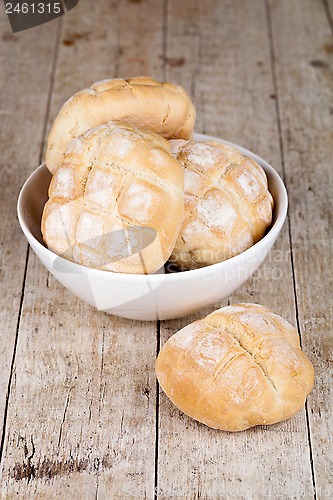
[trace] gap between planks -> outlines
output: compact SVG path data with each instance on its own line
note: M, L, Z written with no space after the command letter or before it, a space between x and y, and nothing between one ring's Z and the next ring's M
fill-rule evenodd
M154 468L154 499L158 499L158 480L159 458L159 389L159 384L156 377L156 388L155 411L155 454L154 461L155 459ZM163 0L163 8L162 12L163 20L162 24L163 28L162 39L162 80L165 81L167 76L167 61L168 33L169 5L169 0ZM160 339L161 325L160 320L157 320L156 327L156 357L158 356L160 348Z
M332 34L332 38L333 36L333 16L330 7L328 3L328 0L323 0L323 4L324 8L327 18Z
M159 453L159 383L156 377L156 395L155 418L155 457L154 480L154 499L158 499L158 471L159 459L158 461L159 456L158 451ZM156 358L160 349L160 319L157 322L157 327L156 354Z
M43 158L46 141L46 135L50 113L52 97L54 88L56 72L59 54L60 44L62 35L63 25L63 16L60 16L58 24L58 28L55 42L55 46L51 73L49 90L47 100L45 116L43 127L42 135L42 139L40 152L39 159L39 164L41 164Z
M285 160L283 138L282 134L281 117L279 98L279 93L276 70L276 62L274 45L273 28L271 15L270 0L264 0L266 17L267 32L269 47L271 66L272 80L274 92L276 96L275 103L276 117L278 132L279 151L280 155L283 178L283 181L287 188L285 166ZM290 258L292 273L292 277L294 298L297 330L299 335L301 347L302 349L302 340L299 316L299 309L296 285L295 269L292 234L291 221L288 208L287 217L287 223L290 252ZM308 406L306 400L305 407L306 421L310 460L312 482L314 499L317 500L316 486L313 459L313 455Z
M25 285L26 281L27 271L29 256L29 245L27 245L26 250L26 254L24 271L23 278L20 301L19 307L18 316L16 327L14 344L9 376L8 380L8 384L6 394L4 413L3 420L3 425L0 446L0 466L1 466L3 454L5 437L6 433L6 428L10 394L10 390L13 376L14 366L16 355L18 339L20 323L22 311L24 296Z

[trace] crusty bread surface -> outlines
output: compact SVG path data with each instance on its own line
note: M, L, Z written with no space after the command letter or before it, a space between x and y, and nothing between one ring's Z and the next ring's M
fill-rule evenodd
M171 148L178 161L183 165L184 171L185 211L182 227L170 260L182 269L194 269L220 262L241 253L263 237L272 220L273 199L268 189L267 179L263 168L253 160L245 156L235 149L222 143L214 142L206 143L182 140L170 140Z
M49 189L49 199L45 206L42 219L42 232L44 240L50 250L70 260L86 266L104 270L127 273L153 273L161 268L170 255L175 243L180 227L183 215L183 169L171 154L169 142L161 136L140 130L125 123L112 121L93 129L71 141L59 167L51 181Z
M147 77L139 77L128 79L110 79L94 83L90 88L81 90L68 99L62 107L54 122L48 138L45 158L45 162L51 173L55 172L70 141L88 130L111 120L122 120L146 130L160 134L167 138L182 138L187 139L191 137L195 120L195 109L187 93L181 86L166 82L162 83Z
M288 418L300 410L313 386L314 376L313 366L301 349L296 329L285 320L262 306L254 304L239 304L219 309L206 317L187 326L172 336L162 348L156 361L156 374L162 389L177 407L191 417L213 428L229 431L238 431L262 424L272 424Z

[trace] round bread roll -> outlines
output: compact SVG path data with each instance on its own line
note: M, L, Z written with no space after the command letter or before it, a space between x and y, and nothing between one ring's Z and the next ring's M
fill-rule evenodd
M109 122L91 130L71 141L59 167L51 181L49 189L49 199L44 208L41 227L44 241L53 252L79 264L103 270L128 273L153 273L161 268L170 255L178 234L183 216L183 170L171 153L168 141L159 135L140 130L122 122Z
M300 347L297 331L284 319L274 314L264 307L256 304L239 304L217 310L203 319L190 324L171 337L161 349L156 362L156 372L159 383L166 394L177 407L191 417L213 428L229 431L239 431L258 425L275 423L288 418L300 410L313 386L314 372L312 365Z
M261 166L235 149L221 143L205 143L181 140L171 140L171 148L174 155L183 166L184 170L185 212L183 224L170 260L182 269L194 269L220 262L241 253L262 238L272 220L273 198L269 192L265 173Z
M71 97L62 107L54 123L48 138L45 159L46 164L51 173L55 172L70 141L88 130L111 120L122 120L146 130L160 134L167 138L182 138L187 139L191 137L195 120L195 109L187 93L181 86L167 82L161 83L153 79L145 77L139 77L126 80L120 79L113 79L96 82L88 89L81 90Z

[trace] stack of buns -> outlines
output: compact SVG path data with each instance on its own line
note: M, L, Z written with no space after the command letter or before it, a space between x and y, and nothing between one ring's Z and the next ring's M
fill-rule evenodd
M201 143L191 140L195 119L195 108L183 87L170 83L162 83L147 77L101 81L75 94L64 104L55 120L48 138L46 153L46 165L54 176L49 189L49 199L45 206L42 219L42 232L45 243L55 253L79 264L107 271L144 274L157 272L169 260L183 270L193 269L220 262L240 253L263 237L272 220L273 201L268 189L266 175L261 167L235 149L220 143Z
M45 243L53 252L81 265L112 272L147 274L156 272L169 260L184 271L217 263L241 253L262 238L272 222L273 201L264 171L260 165L234 148L218 142L195 142L192 138L196 110L183 87L143 77L126 80L118 79L101 81L77 93L64 104L53 125L47 142L46 164L53 176L49 189L49 198L43 210L41 229ZM164 392L184 413L211 427L228 431L238 431L260 424L271 424L290 417L301 408L313 384L313 366L301 350L297 332L289 323L260 305L240 304L218 310L201 320L188 325L170 338L162 348L156 362L156 375Z

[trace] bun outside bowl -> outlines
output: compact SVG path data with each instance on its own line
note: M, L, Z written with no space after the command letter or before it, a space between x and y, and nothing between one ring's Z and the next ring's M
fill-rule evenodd
M286 217L288 202L287 192L281 178L269 164L253 153L235 144L207 135L195 134L194 139L198 141L219 141L237 148L244 154L255 160L263 167L268 179L269 188L274 200L274 208L272 225L264 237L247 250L225 261L202 268L188 271L166 274L163 270L152 275L124 274L92 269L69 261L55 254L44 246L40 228L40 223L44 205L48 198L48 187L51 179L51 175L44 164L40 166L32 173L23 186L19 195L17 208L19 222L23 232L35 253L50 273L65 287L84 301L102 311L122 317L140 320L172 319L193 313L208 305L218 301L229 295L242 285L258 268L262 263L278 237Z

